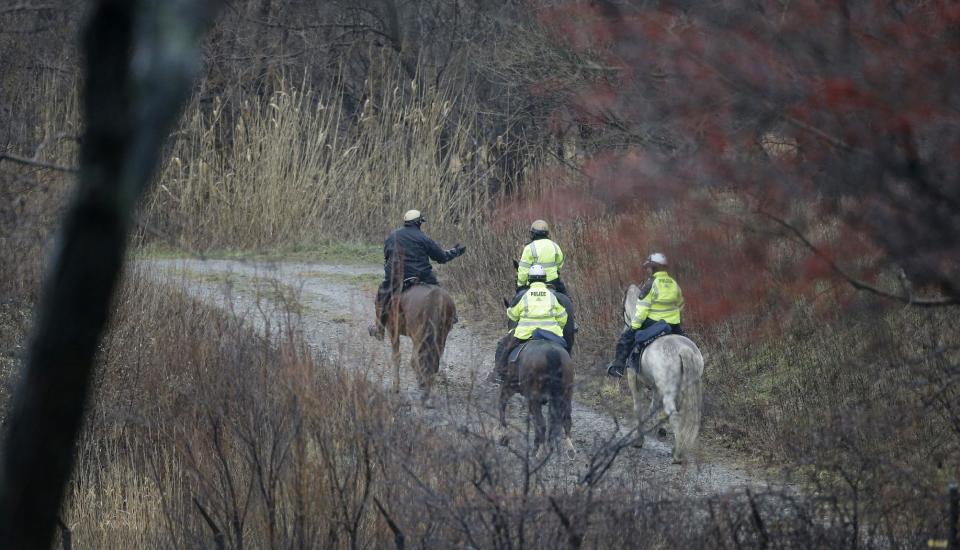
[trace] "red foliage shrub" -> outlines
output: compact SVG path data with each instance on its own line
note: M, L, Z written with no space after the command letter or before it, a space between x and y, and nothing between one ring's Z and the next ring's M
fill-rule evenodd
M874 286L881 294L911 299L894 278L899 273L943 302L960 301L960 170L957 141L960 136L960 64L960 10L944 3L861 2L855 3L666 4L630 7L608 2L571 1L539 6L540 21L557 45L610 70L589 72L564 98L558 120L573 120L581 129L618 136L616 147L597 147L582 164L578 183L518 209L569 219L603 213L615 219L613 231L587 236L588 245L615 252L637 248L641 253L616 257L635 276L644 253L659 249L675 259L687 282L683 287L698 318L708 322L749 310L782 311L799 296L843 302L837 283L846 279Z

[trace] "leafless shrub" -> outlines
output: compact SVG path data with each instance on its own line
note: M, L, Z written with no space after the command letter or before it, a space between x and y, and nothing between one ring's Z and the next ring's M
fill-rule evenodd
M630 479L606 480L607 468L632 443L632 434L613 438L588 457L577 479L557 478L552 466L534 459L528 446L520 444L503 450L482 434L432 427L346 365L333 364L308 352L295 334L267 341L237 319L203 305L172 289L130 276L117 320L102 355L105 364L65 517L79 546L114 547L137 541L153 546L208 545L216 539L231 547L354 547L419 542L427 546L513 547L798 547L911 547L922 534L935 531L940 517L926 517L923 512L939 505L932 491L913 496L917 507L895 506L861 490L854 476L846 487L826 480L819 495L770 487L707 497L679 497L666 485L635 485Z

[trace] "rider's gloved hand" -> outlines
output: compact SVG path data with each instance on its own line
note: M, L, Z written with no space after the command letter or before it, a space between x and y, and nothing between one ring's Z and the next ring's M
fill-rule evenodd
M462 255L465 251L466 250L466 246L459 243L458 243L454 245L453 249L457 256L458 256Z

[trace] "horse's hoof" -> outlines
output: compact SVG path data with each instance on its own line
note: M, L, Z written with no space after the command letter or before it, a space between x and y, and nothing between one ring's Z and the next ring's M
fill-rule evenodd
M667 437L667 431L664 427L660 427L659 429L658 427L657 433L658 437L662 439Z
M422 404L423 408L428 409L434 409L436 406L433 398L431 397L427 397L422 400Z
M673 465L681 465L684 463L684 459L675 455L673 456L672 457L672 461L671 461Z
M644 436L641 434L636 437L633 442L632 445L633 448L639 449L643 448L644 444Z
M509 437L505 434L503 434L498 437L498 442L500 446L507 446L509 443Z

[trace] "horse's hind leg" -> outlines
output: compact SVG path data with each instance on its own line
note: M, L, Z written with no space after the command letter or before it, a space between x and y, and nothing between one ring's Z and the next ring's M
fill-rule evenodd
M507 445L509 441L507 430L506 414L509 401L512 396L512 392L508 384L503 384L500 390L498 406L499 412L499 430L498 441L500 445Z
M662 398L660 392L655 387L652 391L651 400L644 417L643 416L642 422L647 423L652 423L654 426L660 423L665 418L662 412ZM661 413L659 417L657 413Z
M564 435L563 445L568 458L574 458L576 455L576 450L572 441L572 386L565 388L560 400L555 406L560 409L560 418Z
M400 365L401 361L400 344L400 338L396 330L391 330L390 334L391 346L392 350L391 354L391 358L393 369L393 382L392 393L399 393L400 389Z
M677 407L677 390L672 387L665 390L663 396L663 414L668 419L671 430L675 437L680 433L680 428L681 422L680 413ZM675 443L673 449L672 458L675 465L683 461L679 454Z
M563 425L563 414L562 395L551 395L548 405L549 407L549 414L548 439L553 449L559 451L558 445Z
M674 434L676 432L677 424L679 421L679 411L677 405L677 392L675 388L668 387L663 391L662 402L663 407L661 417L657 419L658 423L664 420L668 421Z
M534 443L534 451L539 459L542 455L542 451L546 436L546 422L542 412L542 399L539 392L533 391L527 400L529 416L534 425L535 434Z
M420 338L414 354L417 362L414 366L419 386L422 392L421 401L425 408L430 408L434 406L431 393L436 376L439 370L440 352L434 327L431 320L431 326L428 326Z

